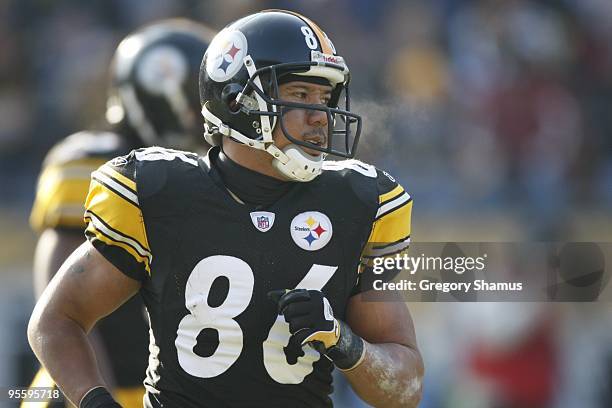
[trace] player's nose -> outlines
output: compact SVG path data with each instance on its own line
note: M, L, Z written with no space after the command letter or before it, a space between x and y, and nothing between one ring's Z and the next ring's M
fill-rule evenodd
M321 110L314 110L310 109L312 110L308 110L307 115L308 124L312 126L327 127L328 121L328 117L326 112Z

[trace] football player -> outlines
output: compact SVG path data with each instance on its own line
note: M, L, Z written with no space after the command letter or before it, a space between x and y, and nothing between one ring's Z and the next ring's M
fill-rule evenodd
M201 142L202 124L197 86L200 62L215 33L203 25L183 19L172 19L153 23L127 36L116 49L110 71L111 81L106 117L108 124L105 130L79 132L64 139L51 150L45 159L31 216L31 224L40 234L34 260L35 294L40 295L53 275L68 255L84 241L83 207L89 186L91 172L113 157L125 154L137 147L157 145L186 148L204 147L206 143ZM115 387L112 391L124 407L141 407L144 390L142 386L147 360L148 333L141 299L134 297L98 325L96 354L106 368L105 376ZM42 369L36 377L33 386L49 386L50 379Z
M334 367L341 369L359 396L372 405L388 407L415 407L420 399L423 368L410 315L403 302L365 302L375 277L367 260L405 250L410 240L411 197L389 174L353 159L361 128L361 118L349 109L349 69L324 32L308 18L288 11L270 10L251 15L230 24L215 37L201 63L200 94L208 141L215 145L206 156L156 147L136 150L106 163L94 173L86 202L87 240L72 254L45 291L32 314L28 331L31 346L71 401L85 408L119 406L106 389L86 335L97 320L140 291L150 316L151 330L145 400L145 407L330 407L331 373ZM328 154L349 160L324 162Z

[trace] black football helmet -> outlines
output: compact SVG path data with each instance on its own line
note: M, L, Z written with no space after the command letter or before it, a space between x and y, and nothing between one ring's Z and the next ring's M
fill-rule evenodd
M274 157L273 165L291 180L308 181L320 174L324 157L328 154L348 158L354 157L361 130L361 116L350 112L349 69L326 34L312 21L297 13L281 10L266 10L243 18L225 27L213 40L203 59L200 71L200 95L205 123L205 138L212 144L219 144L223 135L251 147L266 151ZM292 109L302 109L324 111L328 119L327 145L316 145L291 135L283 121L283 114ZM279 100L279 83L300 80L332 85L331 101L326 105L305 104ZM281 151L275 145L271 135L275 127L280 125L284 134L292 144ZM325 153L316 157L306 153L298 145Z
M201 120L197 80L201 60L215 33L203 25L184 19L171 19L160 21L147 26L127 36L119 45L114 55L110 70L111 82L107 103L106 120L113 125L126 124L135 131L145 146L160 145L166 147L191 148L201 141L203 124Z

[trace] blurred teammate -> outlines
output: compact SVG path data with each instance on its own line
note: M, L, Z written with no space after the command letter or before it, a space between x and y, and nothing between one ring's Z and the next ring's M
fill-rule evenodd
M35 290L37 298L68 255L84 241L83 205L89 188L91 172L113 157L124 154L137 147L157 145L176 148L202 150L205 146L202 136L203 129L198 94L198 74L201 60L214 33L206 27L191 21L182 19L171 19L153 23L131 34L122 41L116 50L111 67L111 84L107 105L105 129L81 131L62 140L50 151L44 162L31 215L31 225L40 235L34 259L34 276ZM133 297L115 312L98 323L94 342L97 356L106 380L111 384L116 398L125 407L142 407L144 373L147 365L148 330L141 297ZM33 386L48 386L51 379L42 368L34 379Z

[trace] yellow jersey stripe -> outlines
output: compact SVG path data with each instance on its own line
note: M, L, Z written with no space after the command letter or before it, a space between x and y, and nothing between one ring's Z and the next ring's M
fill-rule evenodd
M123 184L118 182L104 173L99 171L97 171L92 174L92 179L99 183L103 185L134 205L137 206L139 204L137 195L133 190L126 188Z
M380 206L376 214L375 219L378 219L391 212L394 211L402 206L406 205L411 199L410 195L404 191L399 197L394 198Z
M398 195L402 192L404 192L403 186L399 185L398 184L395 188L390 191L379 196L379 204L384 202Z
M409 202L393 211L389 212L374 222L371 234L368 240L369 243L377 243L382 244L395 242L411 234L411 223L412 201Z
M118 172L109 166L105 165L100 168L99 170L114 179L115 179L129 189L134 193L136 193L136 183L132 180Z
M30 216L30 224L34 230L41 231L46 228L66 227L85 227L82 220L83 206L89 187L91 172L104 163L107 159L99 159L85 158L46 167L42 172L38 181L35 201ZM72 210L67 212L64 209L80 207L78 221L74 219Z
M118 231L114 229L103 221L99 216L89 211L85 212L85 217L91 225L93 222L93 227L98 231L117 242L122 242L127 244L134 248L141 257L151 258L151 254L149 250L145 248L138 242L130 237L125 235Z
M371 258L382 257L392 255L405 250L410 244L411 240L410 236L409 236L402 239L392 243L379 246L373 246L369 245L363 256L365 258Z
M75 209L78 209L78 219L82 227L82 216L84 209L84 204L90 182L88 178L76 179L53 180L49 179L49 183L42 183L37 191L36 198L30 216L30 224L34 230L40 231L46 228L52 228L64 226L62 222L65 219L72 219L75 213ZM72 220L69 225L73 226Z
M86 213L85 219L88 223L86 232L93 236L98 240L103 242L108 245L116 246L126 251L138 262L143 263L146 271L150 276L150 264L152 261L152 256L150 252L144 251L142 247L138 247L135 241L122 236L105 225L101 220L90 213Z
M83 204L74 205L66 204L67 205L62 205L51 208L46 211L42 220L36 218L38 215L31 217L31 226L37 231L41 231L47 228L58 228L63 227L84 229L85 225L83 219L84 208Z
M393 246L406 242L410 242L410 235L408 235L408 236L400 238L399 240L389 243L385 243L374 246L373 245L373 249L378 250L384 249Z
M107 225L118 233L135 241L147 252L149 247L142 213L139 207L132 202L127 200L116 192L94 179L92 179L89 194L86 200L85 206L88 211L94 214Z

